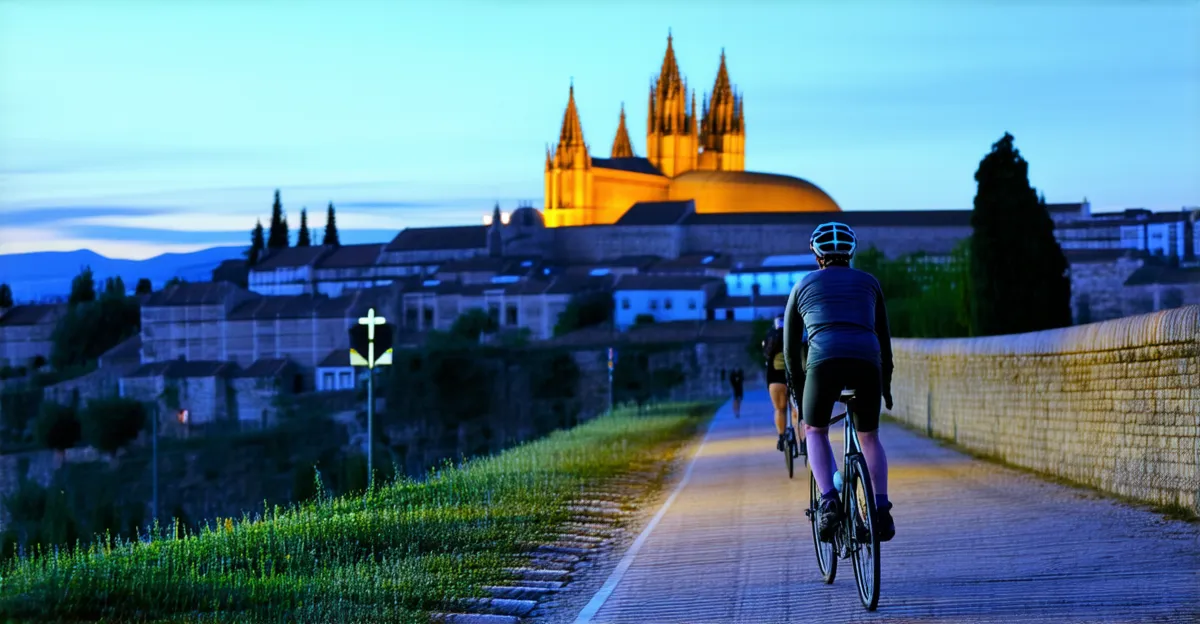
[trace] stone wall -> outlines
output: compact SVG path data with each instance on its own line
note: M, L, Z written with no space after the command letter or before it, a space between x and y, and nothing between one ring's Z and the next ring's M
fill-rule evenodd
M1200 512L1200 305L1063 329L989 338L895 341L894 416L923 431L1009 463L1151 503L1180 505Z

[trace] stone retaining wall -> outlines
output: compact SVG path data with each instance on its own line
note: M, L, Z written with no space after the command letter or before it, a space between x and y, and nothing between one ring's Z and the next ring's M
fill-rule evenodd
M1151 503L1176 504L1200 513L1200 305L1075 327L1017 335L966 339L926 340L895 340L894 417L928 433L1006 462Z

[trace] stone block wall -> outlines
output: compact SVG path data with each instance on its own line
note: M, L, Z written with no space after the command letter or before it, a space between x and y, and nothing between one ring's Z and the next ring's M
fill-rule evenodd
M926 340L895 340L894 417L930 434L1019 466L1155 504L1176 504L1200 512L1200 305L1068 328L1017 335L966 339Z

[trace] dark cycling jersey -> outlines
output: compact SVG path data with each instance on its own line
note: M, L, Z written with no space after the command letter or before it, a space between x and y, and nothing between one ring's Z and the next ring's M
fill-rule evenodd
M884 298L878 281L868 273L848 267L832 266L812 272L794 287L788 301L784 321L784 360L790 375L795 376L800 368L810 372L823 361L848 359L863 360L871 363L880 370L882 390L889 391L892 372L894 367ZM796 361L801 353L801 337L806 333L808 340L807 362Z

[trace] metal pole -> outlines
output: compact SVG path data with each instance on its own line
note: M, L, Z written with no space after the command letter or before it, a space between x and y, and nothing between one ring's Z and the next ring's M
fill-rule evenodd
M158 453L157 449L158 429L158 422L160 415L160 410L157 401L154 405L152 427L152 506L153 518L156 522L159 517L158 490Z
M368 405L367 410L368 424L367 440L368 482L368 489L373 491L373 428L374 396L373 389L374 365L368 365Z

